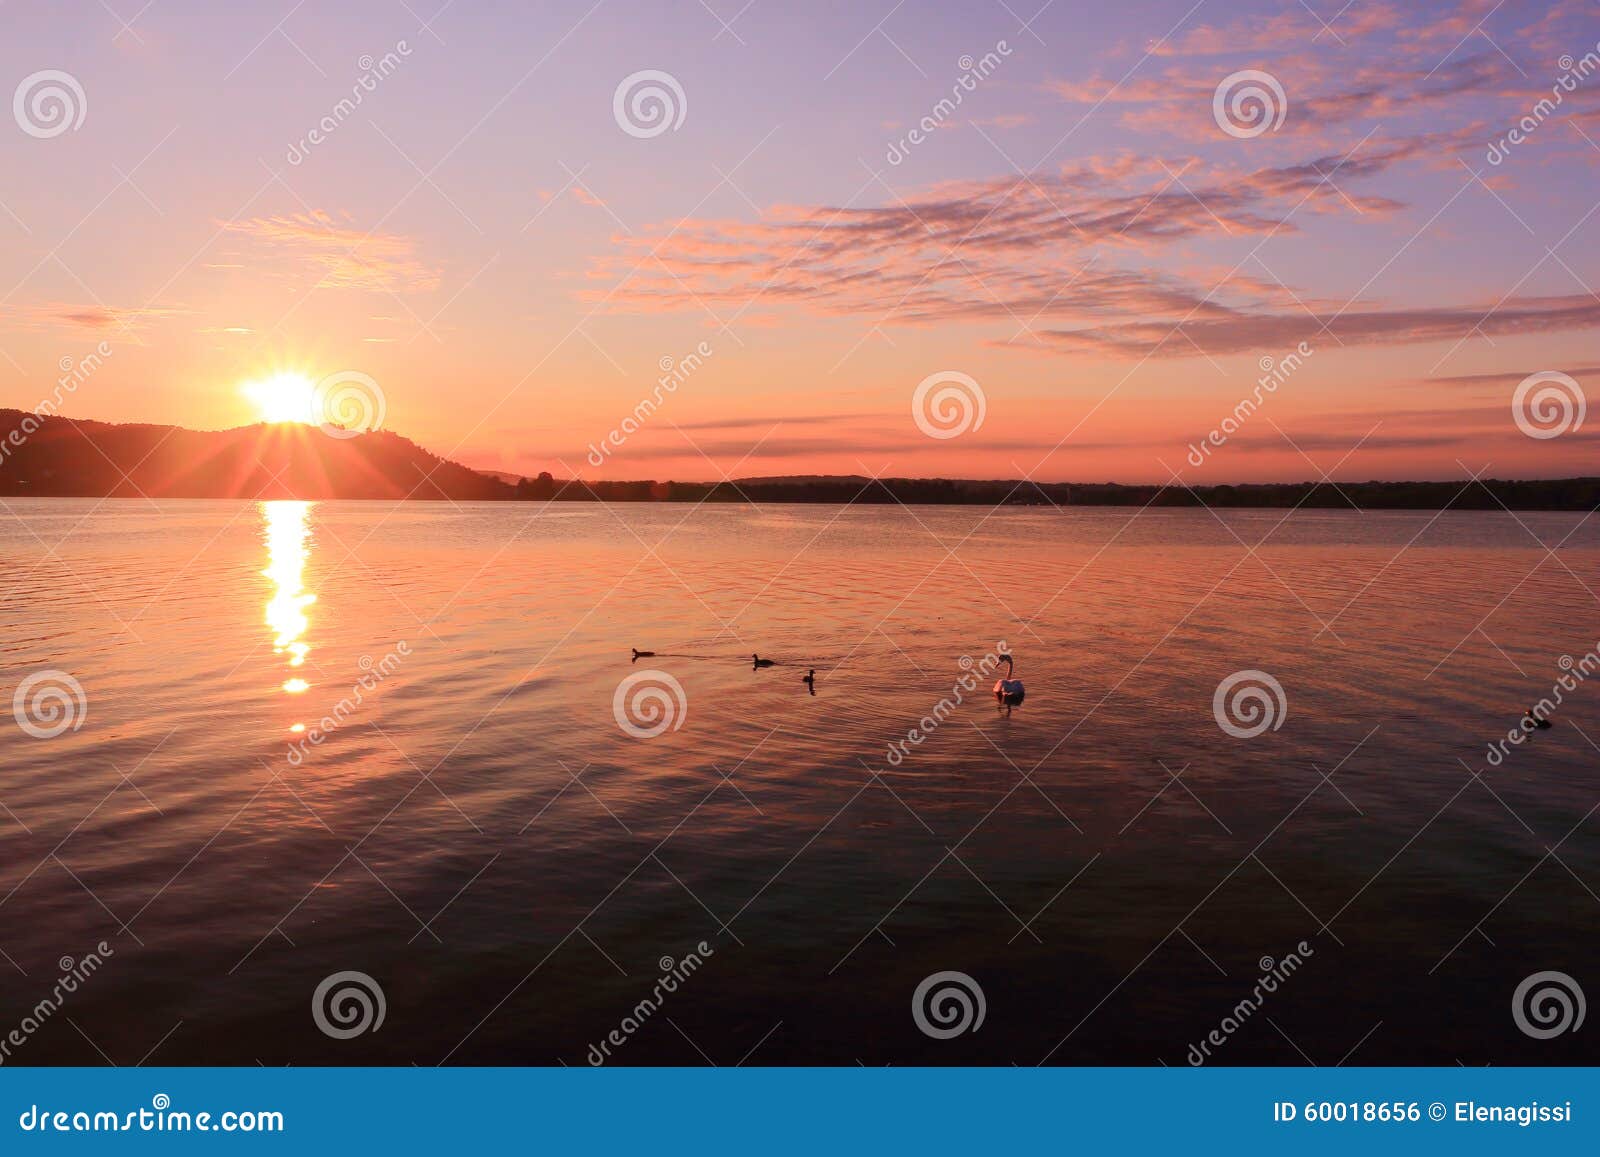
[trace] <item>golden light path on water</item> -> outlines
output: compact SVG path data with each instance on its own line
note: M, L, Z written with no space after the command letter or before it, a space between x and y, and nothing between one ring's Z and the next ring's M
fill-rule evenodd
M265 621L274 632L274 653L287 655L289 668L302 667L310 647L304 637L310 625L306 609L317 597L304 588L304 567L308 556L309 516L313 503L302 501L265 501L260 503L268 561L262 574L274 583L274 591L265 608ZM311 685L298 675L288 678L281 687L288 694L300 694ZM296 723L290 730L301 730L304 726Z

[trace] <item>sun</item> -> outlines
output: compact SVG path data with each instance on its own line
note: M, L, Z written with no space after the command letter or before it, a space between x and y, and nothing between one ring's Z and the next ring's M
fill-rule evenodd
M269 423L291 422L314 423L315 385L308 376L298 372L286 371L244 384L241 391L256 407L260 420Z

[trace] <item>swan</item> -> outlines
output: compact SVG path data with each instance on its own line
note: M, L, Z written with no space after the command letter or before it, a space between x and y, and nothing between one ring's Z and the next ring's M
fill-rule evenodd
M761 659L757 654L753 653L752 658L753 664L753 668L763 668L775 666L775 661L768 659Z
M1026 696L1023 681L1014 677L1014 661L1011 654L1002 656L1008 667L1007 676L996 681L993 690L997 701L1006 706L1020 705Z

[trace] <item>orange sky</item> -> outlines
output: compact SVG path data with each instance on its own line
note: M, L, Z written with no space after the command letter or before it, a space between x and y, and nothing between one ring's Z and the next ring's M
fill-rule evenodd
M369 378L384 401L384 425L468 465L532 474L693 479L821 472L1186 482L1593 474L1596 426L1576 419L1596 385L1600 225L1594 177L1600 154L1600 26L1591 4L1363 4L1318 15L1291 3L1155 4L1089 14L1055 5L1026 28L1003 7L933 4L884 19L841 3L806 13L758 3L727 26L646 5L555 4L522 14L447 9L427 25L403 5L359 3L277 19L195 3L156 4L125 27L99 4L7 8L23 34L0 45L14 110L0 141L0 405L28 410L57 395L68 416L223 428L262 416L242 385L281 373ZM927 403L948 386L969 408L930 413Z

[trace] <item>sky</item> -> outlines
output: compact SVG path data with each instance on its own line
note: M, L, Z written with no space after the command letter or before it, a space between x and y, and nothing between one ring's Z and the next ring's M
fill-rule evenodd
M1600 414L1581 420L1600 380L1600 2L1399 3L1382 0L1138 0L1112 5L1039 0L893 0L485 3L474 0L275 0L229 5L179 0L7 1L0 10L0 95L13 94L11 119L0 119L0 406L31 410L52 398L66 416L220 430L268 417L260 382L313 384L384 426L467 465L528 475L699 480L813 473L1182 483L1549 476L1594 474Z

